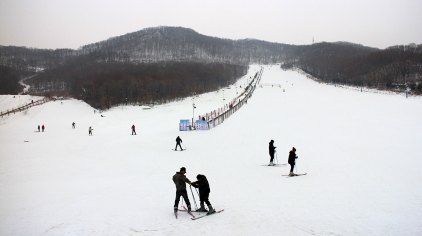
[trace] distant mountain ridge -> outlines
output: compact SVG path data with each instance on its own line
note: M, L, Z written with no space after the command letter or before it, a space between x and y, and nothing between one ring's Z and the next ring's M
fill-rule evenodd
M188 61L193 62L241 64L262 63L279 63L300 56L304 48L311 48L313 45L299 46L270 42L254 39L230 40L202 35L191 29L180 27L153 27L119 36L113 37L103 41L82 46L78 50L68 49L58 49L54 50L7 46L0 46L0 65L12 67L16 69L52 68L62 64L67 60L83 56L88 56L98 61L109 62L150 63L164 61ZM325 44L335 45L350 49L368 52L379 50L360 45L345 42L325 43Z
M112 38L107 40L81 47L80 51L84 54L98 53L100 58L109 60L142 63L144 62L177 61L212 62L238 64L263 63L274 63L285 59L285 53L291 46L287 45L256 40L236 40L224 39L202 35L191 29L179 27L154 27Z
M60 76L60 73L76 73L83 79L82 71L75 71L78 67L91 72L91 76L93 70L86 66L104 68L105 64L112 63L114 68L118 68L118 64L129 64L133 65L163 63L181 63L189 68L188 64L194 63L211 63L244 66L255 63L265 64L274 63L281 63L283 68L298 68L320 80L331 83L338 83L387 89L410 89L416 94L422 93L422 46L413 44L395 46L382 50L348 42L338 42L330 43L324 42L307 45L293 45L269 42L255 39L245 39L237 40L225 39L203 35L191 29L180 27L153 27L111 38L95 43L82 46L78 50L68 49L60 49L52 50L7 46L0 46L0 64L3 68L0 72L0 86L7 88L1 93L7 93L8 88L18 89L13 83L17 83L17 79L32 73L37 73L41 76L35 76L32 81L42 78L39 88L49 88L49 92L54 91L54 86L46 86L41 83L48 83L47 78L54 79L54 83L71 84L66 76ZM55 70L48 76L43 76L43 71ZM238 74L233 71L244 71L238 67L229 74ZM125 77L125 71L120 71L121 75ZM176 73L175 68L170 69ZM59 78L51 77L53 74ZM118 77L116 73L110 72ZM37 93L43 90L38 89Z

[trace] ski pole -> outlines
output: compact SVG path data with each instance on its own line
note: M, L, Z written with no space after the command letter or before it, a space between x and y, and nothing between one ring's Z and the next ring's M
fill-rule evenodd
M200 195L197 188L195 188L196 191L198 195L199 200L200 199ZM201 204L201 199L200 202ZM200 212L200 214L201 214L201 213Z
M195 210L198 210L197 204L192 190L192 186L190 184L190 188L191 192L194 202L195 206Z
M277 165L279 165L277 152L275 150L276 162L277 160Z
M200 197L200 196L198 191L195 187L195 189L197 193L199 199Z

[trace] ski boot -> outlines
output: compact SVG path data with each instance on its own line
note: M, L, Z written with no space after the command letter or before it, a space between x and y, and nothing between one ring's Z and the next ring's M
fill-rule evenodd
M177 213L178 211L178 207L174 207L174 213Z
M201 207L197 210L195 211L200 212L208 212L205 208L204 203L201 203L200 206Z
M295 176L295 175L292 171L291 173L290 171L289 176Z
M216 212L214 208L213 209L212 205L208 205L209 210L207 214L208 215L212 214Z

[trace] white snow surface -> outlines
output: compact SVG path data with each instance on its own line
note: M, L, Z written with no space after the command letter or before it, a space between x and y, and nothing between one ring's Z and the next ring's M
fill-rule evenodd
M279 66L264 66L262 83L283 84L282 88L267 86L257 89L246 105L222 124L209 131L179 132L178 126L179 119L191 119L193 98L154 107L146 111L138 106L123 106L104 112L102 118L91 106L76 100L50 102L0 120L0 235L189 235L422 235L422 156L421 151L422 129L422 99L413 97L407 99L402 95L368 93L344 89L317 83L296 72L280 70ZM193 181L198 173L207 175L211 188L210 201L216 209L226 209L223 213L192 221L187 213L179 211L179 219L174 219L173 210L175 187L171 177L183 166L187 168L187 177ZM294 146L298 155L296 172L309 174L293 178L282 176L289 173L289 166L269 167L268 142L275 139L278 163L286 163L289 150ZM195 116L215 109L223 105L223 91L195 96ZM179 152L171 151L179 134L187 151ZM232 86L224 92L226 101L242 91ZM244 88L245 81L258 70L259 66L251 66L249 74L236 83ZM36 133L36 125L46 125L46 133ZM137 136L130 135L132 123L136 126ZM88 136L88 126L94 127L93 136ZM76 129L71 128L71 122L76 122ZM1 111L7 104L1 103ZM6 106L18 106L15 102ZM188 188L190 200L194 201Z
M0 95L0 111L4 113L10 110L12 110L23 106L28 104L32 101L36 101L41 99L44 98L39 96L21 95Z

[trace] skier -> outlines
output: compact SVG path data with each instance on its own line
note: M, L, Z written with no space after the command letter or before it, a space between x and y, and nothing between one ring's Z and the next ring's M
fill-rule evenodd
M182 152L183 150L181 146L182 140L179 136L176 138L176 144L175 151L177 151L177 147L179 146Z
M40 125L38 125L38 132L40 132Z
M199 189L200 204L200 208L196 211L201 212L209 212L206 214L210 215L209 214L215 213L215 209L214 209L209 201L209 199L210 189L209 184L205 175L198 174L196 178L197 178L197 181L193 182L192 185L194 187ZM204 203L206 203L208 207L209 210L207 211L204 206Z
M295 159L299 158L298 157L296 154L296 150L294 146L291 151L289 153L288 162L290 165L291 166L289 176L294 176L295 174L293 172L295 164Z
M75 122L72 123L72 128L75 129Z
M136 135L135 126L136 125L132 125L131 130L132 128L132 134L130 135Z
M186 168L181 166L180 171L181 172L176 172L176 173L173 177L173 182L175 183L176 189L176 196L174 206L174 212L176 213L178 210L178 206L180 199L181 195L182 196L186 203L188 208L188 212L191 212L191 207L186 188L186 183L191 184L191 181L185 176L186 172Z
M89 136L92 136L92 130L93 130L91 126L89 128Z
M41 128L42 128L42 132L44 132L45 128L44 123Z
M274 144L274 140L271 140L269 143L269 149L270 161L269 166L274 166L275 164L273 163L276 146L275 148Z

